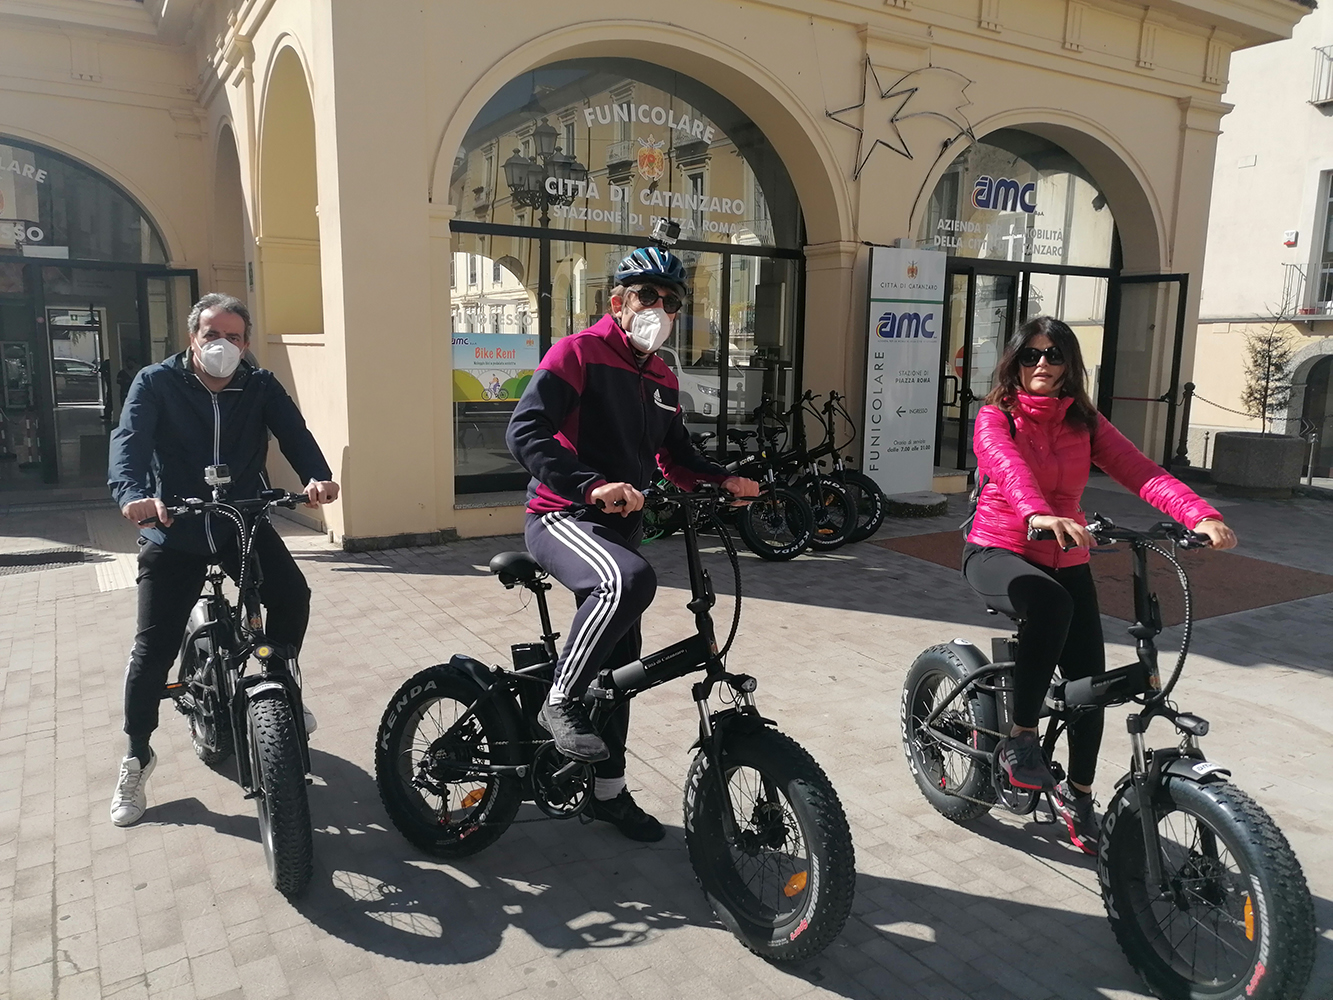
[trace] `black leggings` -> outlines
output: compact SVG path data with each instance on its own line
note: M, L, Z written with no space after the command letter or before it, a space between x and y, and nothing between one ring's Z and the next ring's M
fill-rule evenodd
M142 544L138 558L138 619L136 635L126 672L124 696L125 733L144 738L158 728L158 711L171 666L180 650L190 612L201 594L209 566L216 560L234 580L239 574L239 553L234 543L213 557L147 543ZM254 547L263 575L258 591L266 612L265 635L280 652L295 656L303 641L309 618L310 590L299 568L272 525L263 525L255 532Z
M1089 564L1053 569L1040 568L1010 550L966 544L963 554L963 575L970 586L995 610L1024 619L1019 632L1015 677L1014 724L1036 729L1047 690L1058 664L1064 679L1081 678L1105 672L1105 650L1096 590ZM1100 709L1084 713L1068 726L1069 780L1081 785L1092 785L1103 731L1103 713Z

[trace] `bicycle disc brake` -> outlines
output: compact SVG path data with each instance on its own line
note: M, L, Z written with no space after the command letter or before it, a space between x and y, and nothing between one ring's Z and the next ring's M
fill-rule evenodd
M539 810L551 818L564 819L579 815L586 809L592 798L594 787L594 772L591 764L570 759L558 751L553 741L547 741L538 748L533 759L531 775L533 801Z

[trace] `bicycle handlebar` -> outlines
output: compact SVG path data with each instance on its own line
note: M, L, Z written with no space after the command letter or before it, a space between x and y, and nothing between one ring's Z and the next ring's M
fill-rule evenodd
M1118 526L1107 516L1096 513L1086 527L1099 544L1106 545L1121 541L1141 542L1164 540L1169 541L1178 547L1188 549L1208 547L1211 543L1209 537L1193 531L1174 521L1160 521L1146 530L1132 529ZM1033 541L1057 539L1055 532L1049 529L1029 529L1028 539Z
M168 506L167 510L173 517L192 514L200 514L224 508L229 508L244 513L253 513L268 507L277 506L293 509L299 504L306 504L309 498L304 493L293 493L283 489L261 490L257 497L238 500L231 499L219 501L205 500L197 498L186 498L178 505Z

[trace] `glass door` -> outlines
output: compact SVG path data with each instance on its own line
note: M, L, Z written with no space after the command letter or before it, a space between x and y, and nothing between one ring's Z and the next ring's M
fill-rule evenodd
M1188 275L1181 274L1117 276L1110 281L1106 314L1106 336L1097 401L1099 409L1132 441L1142 446L1145 453L1169 469L1173 458L1185 318L1184 308L1188 293Z
M1017 308L1018 279L1016 274L981 274L971 270L950 273L948 286L947 331L941 381L941 425L936 463L963 469L975 468L976 460L972 448L972 435L976 415L992 385L995 369L1005 341L1012 330Z
M137 355L121 358L121 373L128 374L131 379L140 366L160 362L185 348L188 337L188 314L199 297L197 271L181 271L139 272L138 280L139 335ZM121 334L122 350L133 345L134 337Z

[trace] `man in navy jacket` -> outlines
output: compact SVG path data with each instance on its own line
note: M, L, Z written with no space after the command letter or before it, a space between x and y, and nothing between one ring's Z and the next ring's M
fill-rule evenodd
M270 432L304 483L309 507L337 500L339 487L295 404L273 374L241 360L249 346L251 323L247 306L233 297L214 293L201 298L189 315L190 346L179 354L140 371L132 383L110 445L109 486L125 517L141 526L138 565L138 626L126 673L124 730L129 742L111 805L111 822L120 827L138 822L146 808L146 782L157 761L149 745L168 673L181 644L190 611L200 595L209 565L218 561L234 579L241 569L234 530L225 520L209 515L173 520L166 507L184 498L210 496L203 474L206 466L227 464L232 477L231 496L249 498L268 486L265 470ZM310 592L302 574L274 529L267 525L255 535L254 548L264 573L259 593L267 612L266 635L281 654L293 659L302 644L309 616ZM306 714L306 731L314 730L314 716Z

